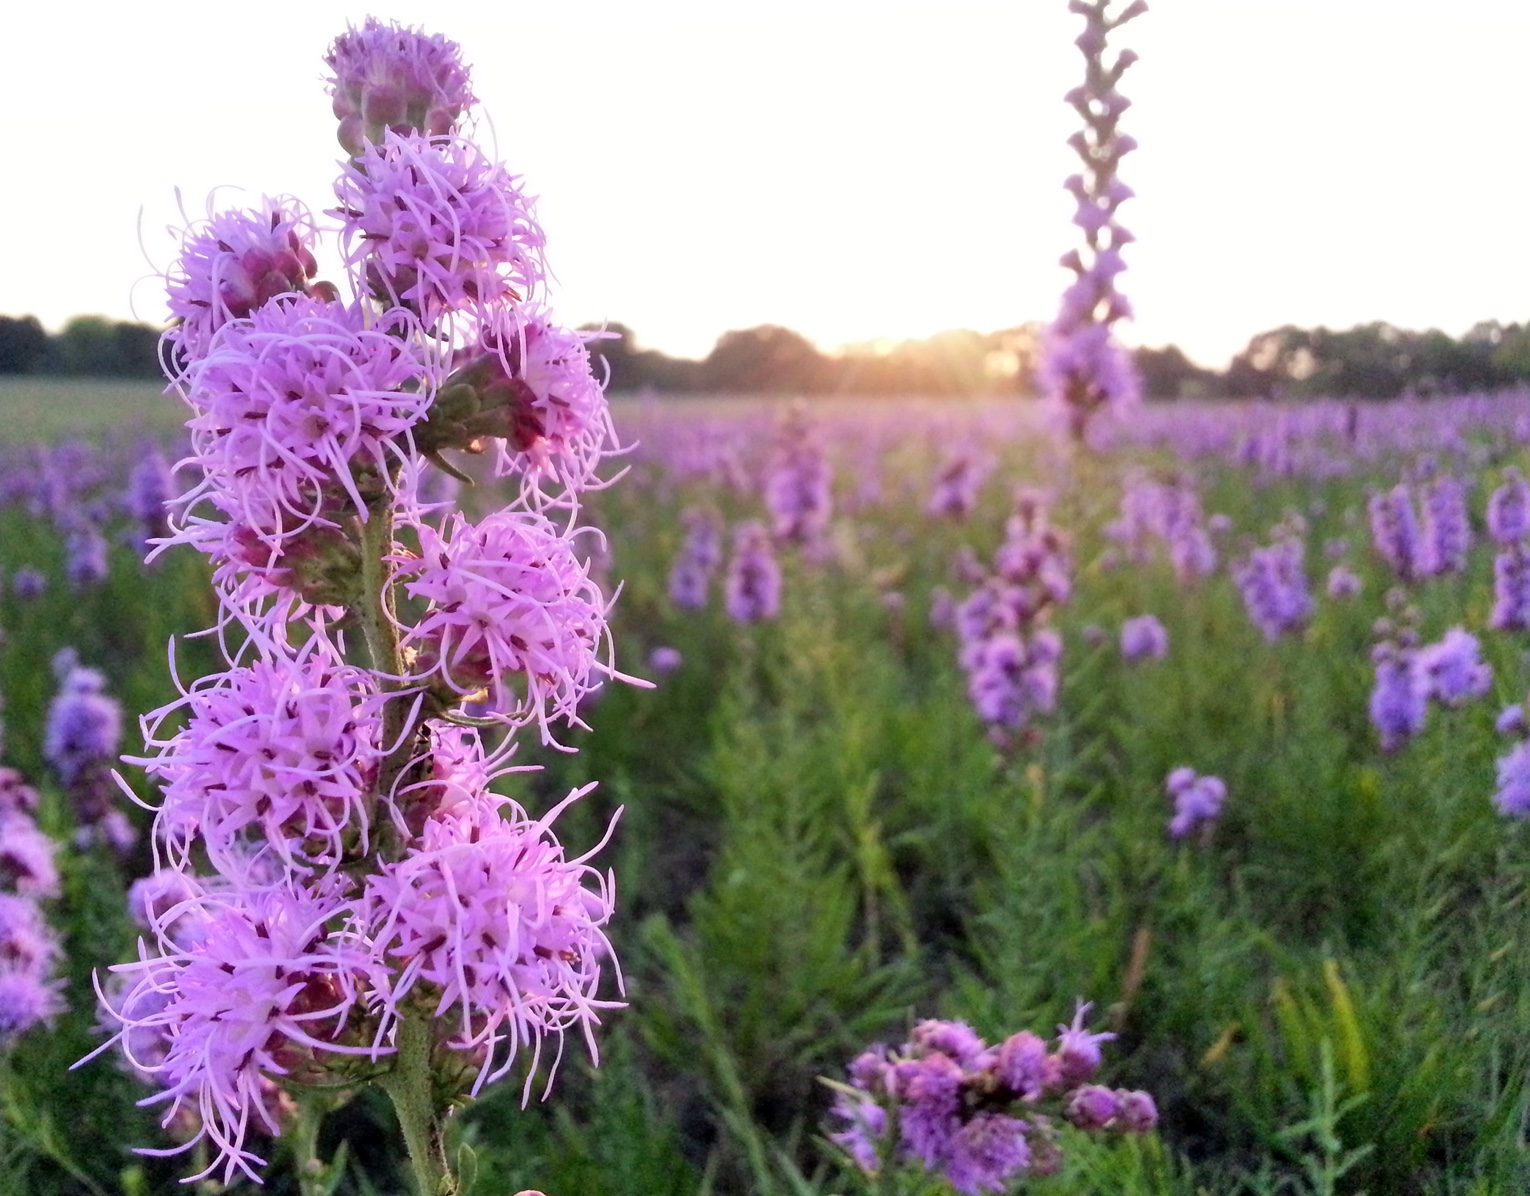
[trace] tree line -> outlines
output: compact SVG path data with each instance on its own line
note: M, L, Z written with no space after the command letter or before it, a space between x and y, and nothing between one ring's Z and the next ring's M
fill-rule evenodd
M631 329L619 323L595 328L591 349L613 392L708 393L769 393L960 396L1032 394L1045 325L1030 323L988 334L956 329L923 339L871 342L824 353L801 334L776 324L725 332L704 359L681 358L640 347ZM1177 346L1133 350L1145 395L1152 400L1222 397L1271 399L1324 397L1375 399L1494 390L1530 382L1530 325L1487 321L1454 338L1435 329L1416 333L1380 321L1344 330L1287 326L1258 334L1220 371L1196 365ZM49 334L35 317L0 317L0 374L47 374L138 379L160 378L159 327L91 315L72 318L60 333Z
M163 330L148 324L110 320L100 315L74 316L58 334L49 334L34 316L16 318L0 315L0 374L51 374L107 378L152 379L161 377L157 346Z

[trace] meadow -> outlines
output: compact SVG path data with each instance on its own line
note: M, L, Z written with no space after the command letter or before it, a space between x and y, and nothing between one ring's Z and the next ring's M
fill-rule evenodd
M873 1190L828 1139L829 1086L869 1043L900 1044L920 1018L961 1019L992 1043L1022 1028L1048 1035L1086 1000L1104 1030L1104 1082L1153 1094L1161 1119L1152 1135L1090 1135L1062 1128L1063 1169L1019 1189L1048 1194L1518 1194L1530 1189L1530 846L1524 822L1497 809L1498 762L1516 742L1494 725L1530 684L1524 630L1497 630L1488 501L1513 466L1530 473L1530 396L1518 394L1382 404L1177 404L1145 408L1093 452L1064 448L1025 401L617 400L613 418L632 451L605 466L621 480L586 497L586 518L604 530L617 666L654 687L607 682L564 752L522 749L518 762L543 766L503 782L533 812L589 780L599 787L559 820L571 853L594 847L618 806L617 832L594 862L615 872L617 912L609 933L625 978L625 1007L605 1014L597 1068L570 1039L551 1096L507 1078L454 1120L482 1193L817 1196ZM124 753L136 753L135 717L174 698L166 643L214 622L206 565L187 547L147 564L122 491L152 441L173 461L180 410L148 389L49 383L0 390L0 687L4 759L41 791L40 825L57 843L63 892L45 910L64 937L67 1011L0 1050L0 1194L170 1192L185 1163L131 1153L168 1142L140 1084L106 1058L68 1070L100 1041L91 972L134 954L126 886L149 869L148 848L75 847L77 821L43 753L55 653L71 647L124 707ZM1047 523L1065 535L1069 593L1047 613L1063 644L1055 706L998 735L975 712L946 603L965 599L1004 540L1020 487L1037 492ZM771 463L806 443L831 469L832 507L807 541L773 546L783 575L779 614L742 623L725 611L717 575L698 610L675 602L671 575L691 521L761 519ZM1464 627L1492 674L1458 702L1431 701L1422 727L1385 751L1370 712L1377 640L1407 644L1406 627L1425 645ZM1446 478L1463 482L1471 538L1458 567L1400 571L1372 537L1370 497ZM318 1139L336 1193L405 1191L393 1112L379 1094L330 1113ZM1270 636L1251 617L1239 573L1279 524L1308 603ZM1221 816L1175 839L1165 777L1181 766L1226 782ZM86 518L108 541L104 575L73 565L68 536ZM1168 651L1129 659L1121 626L1147 614L1162 623ZM192 637L174 652L182 678L214 669L212 641ZM1203 535L1194 562L1174 555L1166 500ZM917 1169L880 1178L879 1193L949 1192ZM970 502L930 509L941 477L970 469ZM291 1159L276 1142L266 1190L297 1192ZM470 511L496 505L493 483L461 491ZM123 779L149 801L143 771L124 764ZM1327 592L1336 565L1360 584ZM45 579L18 593L18 569ZM151 813L121 805L143 832Z

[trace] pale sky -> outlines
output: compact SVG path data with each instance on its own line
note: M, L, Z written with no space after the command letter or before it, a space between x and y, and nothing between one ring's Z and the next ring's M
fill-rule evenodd
M724 330L778 322L823 346L966 327L985 332L1051 316L1067 276L1056 261L1075 242L1063 180L1077 165L1064 141L1079 123L1060 96L1083 78L1066 0L709 0L565 0L364 4L311 0L287 6L15 3L0 34L0 102L12 121L12 157L0 171L0 227L7 229L0 314L34 314L55 330L73 313L161 321L160 271L173 259L178 187L190 216L204 214L211 189L225 208L284 193L326 209L339 154L320 59L336 32L371 13L446 34L461 44L499 154L538 199L564 322L623 321L643 346L700 357ZM1142 55L1120 86L1134 103L1120 125L1141 143L1120 174L1138 195L1119 214L1136 236L1120 284L1138 314L1122 335L1131 344L1176 343L1201 362L1220 366L1255 333L1286 323L1343 327L1376 319L1458 335L1478 319L1530 320L1530 155L1525 152L1530 5L1502 0L1149 0L1151 10L1114 35Z

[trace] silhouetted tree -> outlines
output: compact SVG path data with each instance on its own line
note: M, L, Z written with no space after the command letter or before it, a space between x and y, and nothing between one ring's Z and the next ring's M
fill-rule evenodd
M823 390L828 376L827 361L806 338L788 329L773 324L750 329L723 333L701 366L701 377L704 388L710 391L741 393L780 392L815 393Z
M49 341L48 335L36 317L30 315L20 318L0 316L0 374L23 374L35 372L42 366L48 353Z

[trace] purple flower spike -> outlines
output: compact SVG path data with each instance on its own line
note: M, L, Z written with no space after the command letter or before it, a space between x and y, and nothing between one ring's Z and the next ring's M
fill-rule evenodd
M738 622L747 623L773 619L779 615L781 599L781 572L772 550L768 533L762 523L750 520L740 524L735 530L734 552L725 579L725 607L729 616Z
M1074 223L1083 232L1083 252L1071 249L1060 261L1076 276L1063 295L1059 313L1045 336L1039 377L1043 390L1075 440L1083 440L1092 416L1104 409L1127 410L1140 399L1140 385L1131 357L1112 338L1112 325L1131 316L1131 305L1115 286L1116 277L1126 268L1119 251L1133 236L1115 220L1118 206L1133 193L1116 178L1119 159L1136 147L1135 139L1118 131L1118 120L1129 104L1115 89L1120 76L1136 57L1126 50L1107 68L1104 58L1108 33L1145 10L1133 3L1113 18L1108 11L1111 0L1071 6L1085 21L1085 30L1076 41L1086 60L1086 82L1064 97L1086 124L1067 141L1083 161L1083 173L1069 178L1064 185L1078 203Z

